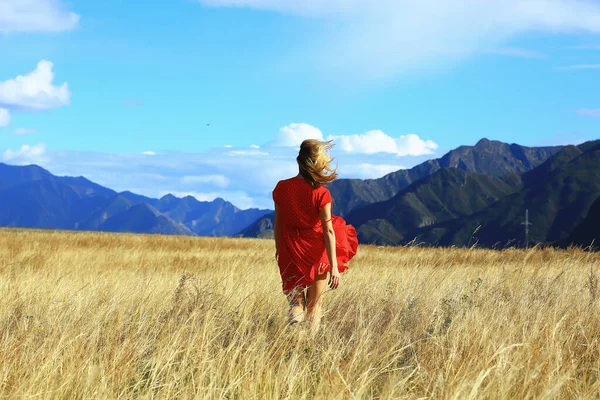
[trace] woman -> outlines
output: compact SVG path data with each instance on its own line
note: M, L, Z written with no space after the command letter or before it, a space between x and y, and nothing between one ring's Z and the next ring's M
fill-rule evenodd
M300 173L295 177L279 181L273 192L275 207L274 231L276 250L276 256L282 280L283 292L287 295L290 306L290 324L296 324L304 320L304 310L313 330L318 328L321 313L322 295L325 290L329 272L329 287L334 290L340 285L341 273L348 269L346 264L356 253L358 244L355 229L340 217L331 215L332 198L326 184L336 179L338 175L330 165L329 151L333 145L331 141L325 142L310 139L302 142L297 160Z

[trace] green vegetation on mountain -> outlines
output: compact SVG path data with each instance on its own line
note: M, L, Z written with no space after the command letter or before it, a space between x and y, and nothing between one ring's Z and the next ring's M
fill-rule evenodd
M374 203L358 209L348 215L347 220L356 227L361 243L398 244L413 240L421 229L436 225L442 222L463 218L490 205L505 196L519 190L521 182L519 174L511 174L505 177L498 177L468 172L454 168L443 168L430 176L411 185L392 198L383 202ZM375 225L370 221L377 221ZM381 222L386 221L387 225ZM376 227L384 229L374 229Z

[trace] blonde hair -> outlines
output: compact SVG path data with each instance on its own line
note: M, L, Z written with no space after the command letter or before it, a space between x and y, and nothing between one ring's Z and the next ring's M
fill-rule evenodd
M333 146L332 140L325 142L313 139L307 139L302 142L297 160L300 174L303 178L315 188L335 180L339 176L336 172L337 168L333 168L329 165L333 159L330 157L329 152Z

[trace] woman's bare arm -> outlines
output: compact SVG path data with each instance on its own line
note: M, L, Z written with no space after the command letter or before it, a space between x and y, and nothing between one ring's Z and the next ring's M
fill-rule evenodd
M274 227L274 235L276 251L276 255L278 254L279 248L279 244L281 233L281 229L279 217L279 212L277 204L275 204L275 208Z
M338 268L336 249L336 240L332 222L331 211L331 203L327 203L320 211L320 217L323 230L325 245L331 269L329 285L333 290L338 287L340 280L340 274Z

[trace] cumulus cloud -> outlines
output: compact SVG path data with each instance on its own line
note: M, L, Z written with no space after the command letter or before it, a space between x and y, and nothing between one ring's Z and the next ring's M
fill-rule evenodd
M11 118L10 114L8 110L3 108L0 108L0 128L8 126L11 122Z
M53 67L53 63L46 60L41 60L37 65L35 70L26 75L20 75L15 78L0 83L0 106L10 109L17 110L26 110L37 111L55 108L70 104L71 93L66 82L59 86L53 85L54 78Z
M21 148L17 150L7 149L2 153L2 161L6 163L17 165L40 164L46 161L46 149L44 144L40 144L33 146L25 144Z
M157 154L153 151L145 151L141 153L145 155L149 155L152 156Z
M362 134L346 135L330 135L325 139L321 130L307 123L293 123L279 129L274 141L270 143L270 146L279 147L298 147L305 139L334 140L338 149L344 152L351 153L373 154L378 153L389 153L401 156L417 156L427 154L431 154L438 148L437 144L430 140L422 140L418 135L414 134L402 135L396 138L390 136L380 130L373 130Z
M80 19L80 16L65 9L58 0L0 0L0 33L21 32L53 32L68 31L76 28Z
M438 148L437 144L430 140L422 140L418 135L414 134L403 135L396 138L390 136L379 130L373 130L362 134L339 136L331 136L330 138L334 140L342 151L353 153L362 153L366 154L383 153L390 153L399 156L417 156L427 154L432 154Z
M600 109L595 109L584 108L577 110L576 113L583 116L593 117L600 118Z
M271 144L272 146L291 147L299 147L303 140L310 139L314 139L323 140L323 134L319 129L309 124L303 123L292 123L279 129L275 139Z
M324 19L322 31L316 36L319 40L308 44L309 50L294 59L301 68L319 65L336 74L347 71L359 77L383 78L408 72L419 73L470 57L486 49L504 46L520 36L528 33L554 34L579 32L600 33L600 2L592 0L460 0L314 0L294 1L272 0L197 0L206 5L216 7L247 7L307 17Z
M24 128L18 128L13 131L13 133L16 135L25 135L38 133L36 129Z

